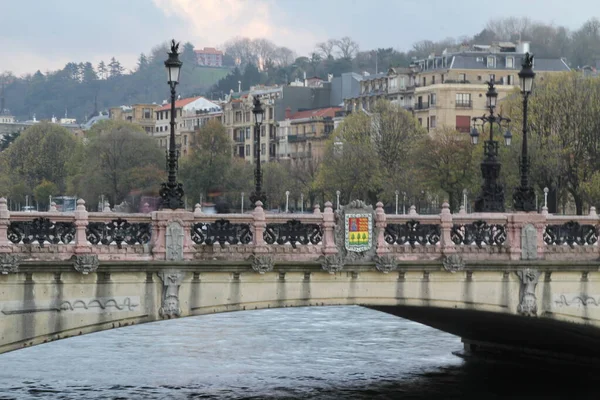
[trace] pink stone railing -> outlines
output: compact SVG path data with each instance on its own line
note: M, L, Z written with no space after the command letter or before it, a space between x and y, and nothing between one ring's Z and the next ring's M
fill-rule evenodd
M267 214L259 202L251 214L203 214L199 206L192 212L182 210L132 214L108 212L87 212L84 201L79 199L76 211L64 213L56 212L8 212L5 199L0 199L0 252L18 255L22 260L41 261L66 260L75 255L92 254L105 261L166 261L168 228L175 221L183 230L183 261L216 260L243 261L254 255L269 255L281 262L315 261L338 252L334 234L336 226L333 205L327 201L323 210L317 205L312 214ZM377 256L391 256L399 261L418 261L439 260L456 253L468 262L489 261L515 261L523 259L534 259L564 261L592 261L600 258L600 247L597 242L599 219L594 208L586 216L560 216L543 213L451 213L447 204L443 205L441 213L436 215L419 215L412 206L406 215L385 214L382 202L375 206L374 239ZM14 243L9 240L8 232L11 222L32 221L37 218L46 218L54 222L72 223L76 229L69 243L50 244ZM88 240L87 230L90 223L107 223L120 219L132 224L151 224L151 236L147 243L93 244ZM251 238L247 243L195 243L192 237L192 228L199 224L212 224L222 219L249 227ZM265 242L265 231L273 224L284 224L294 219L302 224L320 227L318 238L314 243L270 243ZM434 229L435 235L426 237L417 230L419 226Z

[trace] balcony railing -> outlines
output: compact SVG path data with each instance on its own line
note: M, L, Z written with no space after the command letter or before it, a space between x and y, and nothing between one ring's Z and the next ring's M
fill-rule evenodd
M456 101L455 106L457 108L472 108L472 100L464 100L460 101Z
M414 108L416 109L414 110L424 110L429 108L429 102L423 102L419 103L416 103Z

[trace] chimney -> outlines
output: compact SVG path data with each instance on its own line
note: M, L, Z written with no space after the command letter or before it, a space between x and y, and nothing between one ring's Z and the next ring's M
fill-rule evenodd
M238 93L241 93L241 81L238 81Z
M304 86L306 87L308 86L307 82L307 78L305 70L303 74L304 82Z
M291 115L291 108L288 106L285 110L285 119L290 119Z

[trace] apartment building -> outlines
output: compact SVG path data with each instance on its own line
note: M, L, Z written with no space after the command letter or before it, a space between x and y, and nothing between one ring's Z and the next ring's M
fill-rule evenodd
M193 137L199 128L200 128L210 120L215 119L222 121L222 111L219 105L210 101L202 96L193 97L176 100L175 105L175 134L176 144L180 150L183 157L188 156L193 141ZM166 102L155 110L156 120L156 124L154 130L154 136L160 147L168 148L170 135L170 120L171 104Z
M308 159L321 160L323 159L325 147L325 141L334 129L334 118L342 111L342 107L328 107L308 110L302 110L292 114L290 107L286 111L286 116L284 121L280 121L277 128L278 150L278 159L283 160L288 160L293 164L302 162Z
M487 112L486 101L487 81L494 80L498 94L499 108L501 108L500 102L519 85L518 75L526 52L530 51L529 44L524 42L517 44L505 42L488 45L475 45L468 48L464 47L455 52L446 52L438 56L432 55L425 59L415 61L418 71L416 78L414 93L414 114L424 128L433 129L439 126L450 126L461 132L469 132L472 117L482 115ZM543 80L545 74L571 71L563 58L534 58L534 69L538 79Z
M416 79L416 67L404 68L398 68L391 68L385 73L374 74L374 75L365 74L360 82L360 92L355 96L344 99L344 106L347 111L357 111L362 110L371 111L377 101L382 100L386 100L394 102L408 109L412 108Z
M110 119L130 122L140 126L151 136L155 130L155 111L161 106L154 104L135 104L130 106L124 106L114 107L109 109L109 115Z

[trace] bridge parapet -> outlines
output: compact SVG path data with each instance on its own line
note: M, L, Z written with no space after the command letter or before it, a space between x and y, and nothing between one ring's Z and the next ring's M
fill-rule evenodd
M203 214L199 206L192 212L181 210L134 214L106 212L87 212L83 200L78 201L77 211L71 213L47 212L8 212L5 199L0 199L0 253L8 253L25 261L42 261L65 260L78 255L94 255L101 261L137 261L246 260L253 255L270 255L275 261L288 262L316 261L325 256L335 256L338 252L334 237L335 226L345 221L337 221L331 203L326 202L323 213L317 204L312 214L270 214L265 212L260 203L251 214ZM418 215L413 206L407 215L385 215L382 203L376 205L373 235L377 257L389 256L399 262L442 260L457 253L466 262L527 260L588 261L600 259L600 249L597 241L600 221L594 209L586 216L558 216L545 213L465 213L451 214L446 203L439 215Z

